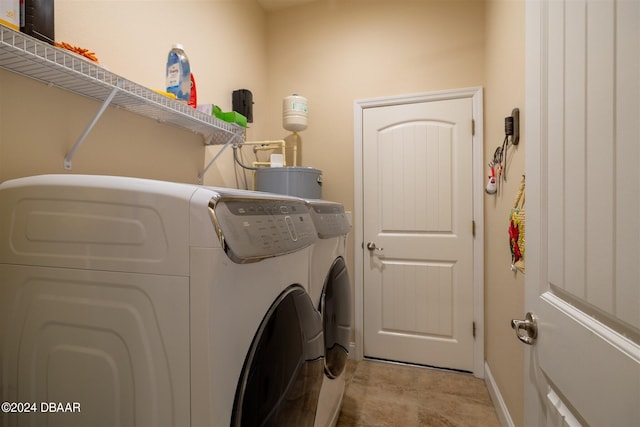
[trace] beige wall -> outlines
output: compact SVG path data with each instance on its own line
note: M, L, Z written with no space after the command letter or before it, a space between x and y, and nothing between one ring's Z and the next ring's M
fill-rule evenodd
M485 223L485 358L515 424L521 426L524 421L523 385L524 377L524 346L516 338L510 326L510 319L524 317L524 274L513 274L509 269L511 260L507 231L507 219L524 171L526 141L522 137L518 147L509 149L507 181L503 183L503 191L497 195L484 195ZM525 77L524 45L525 41L525 2L518 0L496 0L487 2L486 12L485 89L485 165L490 161L497 146L501 145L504 138L504 118L510 115L513 108L519 107L522 122L525 115L524 107L525 101L524 81ZM520 134L524 134L525 123L521 123Z
M191 60L201 102L212 102L230 110L232 90L246 87L254 93L254 123L246 134L248 139L280 139L289 135L282 127L282 98L296 91L309 99L309 128L301 133L302 163L324 170L324 197L342 202L351 211L354 203L353 102L360 99L473 86L484 86L485 165L504 136L504 119L514 107L524 107L524 2L520 0L398 1L325 0L265 14L253 0L149 1L56 0L56 38L95 50L105 67L130 79L151 88L162 87L166 55L173 42L182 42ZM0 180L40 173L63 173L62 159L100 105L93 101L0 70ZM505 221L524 167L524 142L513 154L503 195L485 196L485 356L516 425L523 424L523 350L508 325L511 318L523 316L523 277L510 273ZM99 173L138 176L194 183L206 155L209 160L221 147L202 148L202 139L197 135L110 108L75 157L73 173ZM205 184L241 187L229 151L218 160L205 179ZM175 26L178 5L191 25ZM354 241L349 244L349 260L353 260Z
M260 71L266 68L266 46L264 38L265 14L254 0L156 1L56 0L56 39L94 50L103 66L126 78L151 88L163 88L167 53L174 42L184 43L196 80L199 101L218 104L223 110L231 110L231 94L234 89L249 88L258 100L266 98L266 74ZM0 181L21 176L44 173L64 173L63 158L98 110L99 103L0 70ZM202 138L189 131L178 129L114 109L110 107L88 137L74 159L73 173L115 174L195 183L203 166L205 151ZM261 124L257 123L247 133L257 132ZM257 103L256 112L259 116L264 103ZM185 24L177 26L178 19Z

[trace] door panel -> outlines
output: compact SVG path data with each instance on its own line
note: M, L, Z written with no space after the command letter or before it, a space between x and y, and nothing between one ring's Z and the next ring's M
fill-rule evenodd
M369 108L363 114L364 242L373 242L377 249L365 250L364 283L364 356L473 371L473 242L471 222L473 217L472 184L472 102L470 98L462 98Z
M526 421L532 425L634 425L640 418L640 231L638 223L640 196L639 148L640 125L640 2L625 0L583 0L573 1L529 2L527 10L528 65L527 110L527 248L529 260L526 279L526 307L538 317L538 337L527 354Z
M452 208L451 193L452 126L448 123L419 122L401 123L385 129L381 129L378 135L378 148L380 152L380 160L379 178L382 186L380 196L384 203L382 207L382 232L451 232L452 223L451 212Z
M386 261L382 276L382 330L390 332L411 333L417 336L435 336L451 338L453 334L452 321L453 314L452 310L453 264L438 265L433 263L415 263Z

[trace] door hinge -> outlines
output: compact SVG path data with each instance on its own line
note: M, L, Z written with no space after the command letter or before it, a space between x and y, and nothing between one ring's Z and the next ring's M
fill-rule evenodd
M475 220L472 220L472 237L475 238L476 234L476 225Z
M476 322L474 322L476 321L472 322L472 331L473 337L475 340L476 336Z
M476 120L472 119L471 124L472 136L475 136L475 121Z

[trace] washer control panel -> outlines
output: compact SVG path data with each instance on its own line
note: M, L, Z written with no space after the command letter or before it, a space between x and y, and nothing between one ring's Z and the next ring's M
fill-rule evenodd
M309 208L302 200L290 199L259 199L236 197L222 197L217 200L212 200L210 208L219 239L228 256L235 262L241 263L258 261L265 258L287 254L304 248L315 242L317 235Z
M312 218L319 238L324 239L346 235L350 232L351 226L348 218L342 205L338 203L321 201L311 201L307 203L310 206Z

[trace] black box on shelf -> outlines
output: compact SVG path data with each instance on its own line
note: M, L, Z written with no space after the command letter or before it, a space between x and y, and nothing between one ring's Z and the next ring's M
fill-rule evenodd
M54 0L21 0L21 18L20 31L24 33L51 44L55 44L54 19Z

